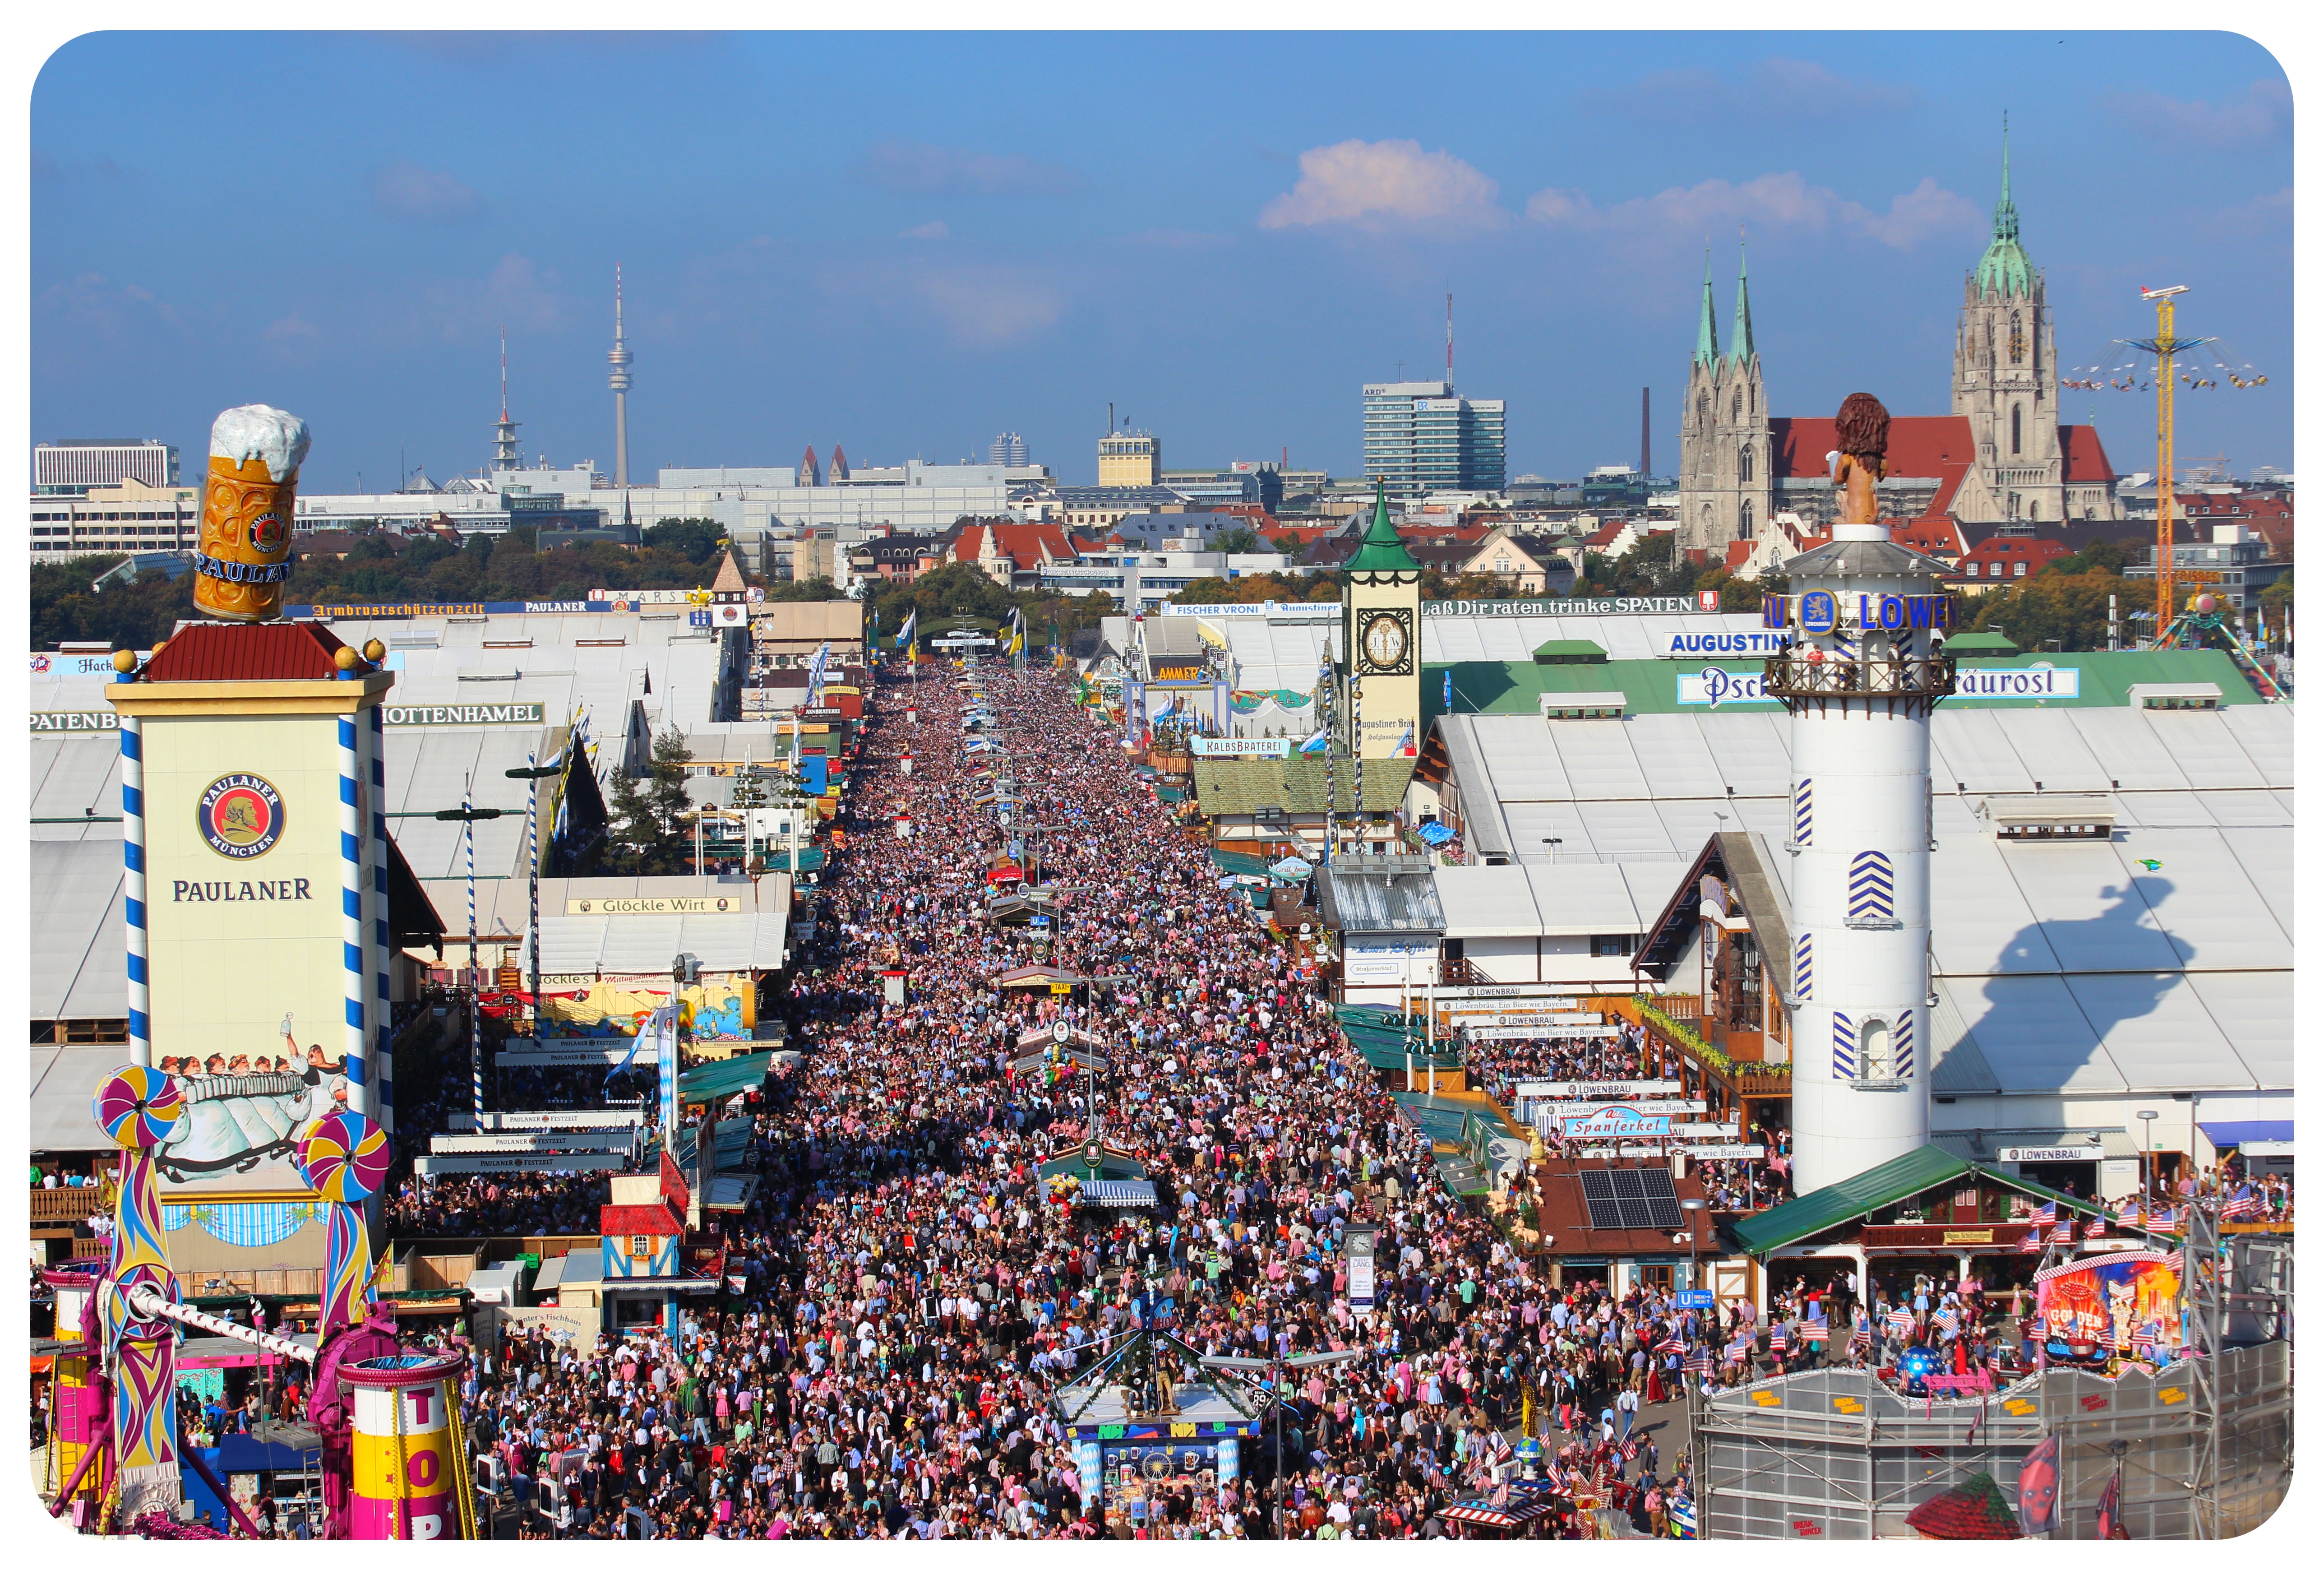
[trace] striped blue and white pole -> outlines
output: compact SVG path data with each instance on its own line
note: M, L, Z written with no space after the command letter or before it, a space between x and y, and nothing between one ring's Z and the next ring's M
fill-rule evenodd
M540 933L538 816L540 781L537 777L529 780L530 790L528 810L528 875L529 890L528 981L533 1000L533 1016L536 1039L543 1035L540 984ZM528 753L528 770L538 767L537 754Z
M375 1020L374 1024L376 1103L374 1118L391 1135L394 1128L392 1079L393 1014L391 1000L391 937L388 886L389 845L384 815L383 704L374 704L370 710L370 746L369 769L372 785L372 874Z
M359 802L360 771L356 719L344 715L337 719L339 812L345 1014L345 1055L350 1110L372 1116L374 1111L365 1012L366 973L363 914L362 847L364 832Z
M472 1107L479 1131L484 1127L484 1069L481 1039L481 989L479 974L473 816L464 821L464 844L466 852L468 939L468 1010L471 1039ZM473 812L472 792L464 792L463 811Z
M152 1067L147 890L143 764L142 719L124 714L119 719L124 836L128 1031L132 1062L142 1067Z

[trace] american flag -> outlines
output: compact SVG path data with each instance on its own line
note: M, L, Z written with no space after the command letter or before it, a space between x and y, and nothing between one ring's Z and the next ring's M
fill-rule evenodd
M1728 1343L1726 1352L1728 1361L1739 1364L1745 1362L1748 1354L1746 1342L1743 1337L1738 1336Z
M2051 1233L2051 1242L2071 1244L2073 1238L2073 1214L2070 1211L2061 1210L2053 1205L2050 1207L2056 1213L2054 1218L2055 1224Z
M1623 1442L1620 1450L1621 1456L1627 1462L1636 1458L1643 1437L1642 1434L1635 1433Z
M1932 1313L1932 1323L1941 1330L1947 1333L1958 1333L1960 1316L1951 1306L1941 1306Z
M1788 1327L1784 1321L1777 1320L1771 1325L1769 1333L1770 1351L1774 1353L1780 1353L1787 1350L1789 1342Z
M1675 1332L1665 1330L1651 1348L1652 1355L1657 1358L1683 1350L1683 1344Z
M1690 1372L1709 1373L1712 1368L1713 1361L1710 1347L1706 1343L1698 1343L1686 1353L1685 1367Z
M1903 1337L1909 1335L1914 1326L1914 1317L1910 1310L1900 1306L1892 1309L1886 1317L1886 1327L1891 1334Z
M1868 1347L1873 1342L1873 1333L1869 1320L1859 1316L1856 1322L1851 1336L1851 1345Z
M2166 1207L2153 1213L2148 1219L2147 1224L2153 1228L2163 1229L2175 1227L2177 1224L2175 1209Z
M2247 1187L2244 1187L2228 1199L2222 1212L2222 1218L2227 1220L2244 1219L2261 1213L2264 1202Z
M1509 1503L1511 1492L1508 1482L1503 1479L1492 1492L1489 1501L1494 1508L1504 1508Z
M2085 1232L2085 1239L2096 1239L2107 1234L2107 1221L2103 1213L2093 1214L2088 1222Z
M2036 1224L2029 1227L2020 1242L2018 1251L2022 1253L2038 1253L2043 1245L2043 1235L2041 1226Z
M1491 1449L1493 1459L1497 1464L1508 1462L1514 1458L1515 1452L1503 1433L1495 1431Z
M2132 1351L2135 1356L2151 1359L2154 1353L2157 1342L2155 1326L2152 1321L2141 1322L2134 1330L2132 1337Z

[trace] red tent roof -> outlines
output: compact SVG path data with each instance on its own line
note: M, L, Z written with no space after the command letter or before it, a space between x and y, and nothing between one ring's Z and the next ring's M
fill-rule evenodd
M340 675L334 656L345 645L328 629L316 623L201 623L187 627L171 638L141 673L145 681L185 681L333 679Z
M601 1233L614 1235L637 1234L683 1235L684 1222L662 1202L650 1205L608 1205L601 1208Z
M2024 1535L2013 1509L1989 1473L1979 1472L1960 1485L1921 1503L1907 1516L1905 1524L1927 1538L1952 1540L2018 1538Z

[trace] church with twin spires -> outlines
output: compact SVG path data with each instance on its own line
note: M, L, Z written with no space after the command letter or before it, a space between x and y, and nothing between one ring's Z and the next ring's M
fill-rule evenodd
M2053 325L2048 314L2043 280L2021 244L2005 134L2000 191L1988 246L1966 278L1955 343L1950 414L1893 418L1882 513L1894 522L1939 518L2029 535L2046 523L2121 517L2113 472L2093 426L2061 424ZM1777 513L1791 512L1812 532L1827 530L1837 511L1826 457L1838 446L1833 419L1771 416L1753 336L1746 267L1740 268L1728 344L1720 346L1709 267L1682 417L1677 531L1681 549L1714 560L1737 555L1734 545L1759 539Z

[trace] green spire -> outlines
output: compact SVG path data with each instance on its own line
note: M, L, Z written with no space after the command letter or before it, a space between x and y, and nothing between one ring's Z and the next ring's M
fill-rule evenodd
M1376 501L1374 515L1357 549L1342 568L1347 574L1420 573L1420 564L1413 558L1390 518L1385 494L1385 482L1376 480Z
M1976 285L1979 294L2021 297L2031 296L2032 265L2019 241L2019 217L2011 194L2007 127L2005 116L2001 188L1994 216L1992 239L1976 271Z
M1698 340L1693 357L1696 365L1708 367L1715 365L1719 357L1715 327L1710 253L1706 246L1706 268L1698 334Z
M1732 336L1731 358L1738 366L1746 366L1756 352L1753 343L1748 291L1748 253L1746 249L1738 272L1738 284Z

